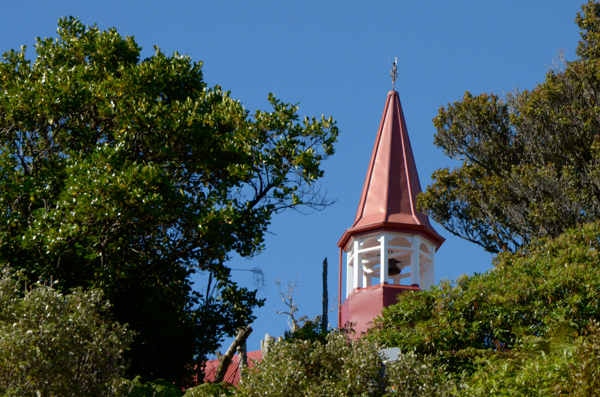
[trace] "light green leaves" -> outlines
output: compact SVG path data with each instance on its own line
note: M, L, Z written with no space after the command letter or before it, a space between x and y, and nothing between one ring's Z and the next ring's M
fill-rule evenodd
M79 396L83 395L106 396L121 395L121 378L124 374L125 366L124 353L132 338L132 332L117 323L111 325L104 317L110 305L102 299L102 293L98 291L83 292L79 289L67 294L60 294L51 283L38 283L24 287L24 281L19 273L13 274L5 267L0 277L0 392L4 395L46 395Z

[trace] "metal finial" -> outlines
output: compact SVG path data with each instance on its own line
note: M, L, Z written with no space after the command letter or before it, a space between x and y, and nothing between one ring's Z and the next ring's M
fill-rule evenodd
M392 78L393 86L393 90L395 90L395 82L398 76L397 67L397 57L396 57L392 67L392 72L391 70L390 77Z

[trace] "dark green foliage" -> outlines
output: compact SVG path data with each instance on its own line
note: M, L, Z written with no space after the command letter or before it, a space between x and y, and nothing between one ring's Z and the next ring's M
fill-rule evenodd
M508 396L594 396L598 393L600 369L600 335L598 323L594 322L585 330L584 335L575 339L571 333L570 343L565 343L564 333L562 337L562 343L556 344L552 347L552 339L557 339L560 334L559 329L555 330L554 335L550 339L550 349L539 349L531 345L509 352L490 352L477 358L477 371L470 376L457 395L464 396L493 396L497 395Z
M597 346L600 315L600 270L598 253L600 241L600 134L600 2L590 0L577 15L576 22L581 29L582 40L577 50L578 59L548 72L545 81L531 90L507 95L506 101L494 94L474 96L467 92L462 100L441 108L434 122L437 129L435 144L451 157L464 163L454 170L444 169L434 172L434 183L419 199L419 207L452 232L493 252L510 251L498 255L490 272L462 277L454 283L446 281L426 292L401 295L398 304L385 310L370 337L415 353L457 379L456 396L536 396L563 395L592 396L598 393L597 377L600 370Z
M171 382L159 379L153 382L143 383L141 382L139 377L137 377L132 381L127 382L127 397L179 397L183 396L183 391Z
M304 341L300 335L289 334L286 341L274 343L262 362L251 370L235 395L289 395L310 396L378 394L386 391L392 395L409 396L555 396L563 395L592 396L596 394L600 375L600 334L598 324L600 318L600 221L571 229L557 238L537 240L514 253L502 253L495 260L493 269L483 274L462 277L455 283L445 282L429 291L401 294L396 305L386 308L367 337L357 342L350 342L346 334L332 332L321 342L319 337ZM371 355L382 346L399 347L403 353L396 362L386 364L385 378L382 378L382 363ZM358 378L368 385L386 385L380 389L375 388L358 392L347 387ZM319 324L311 322L306 328L308 339L315 334Z
M259 253L263 248L263 236L274 213L303 205L319 209L330 203L318 194L317 181L323 174L320 163L332 154L338 131L332 119L298 121L297 106L285 104L270 96L273 112L257 111L253 116L218 86L210 90L203 81L201 65L177 53L169 57L157 49L150 58L140 61L140 48L132 37L121 37L114 28L103 32L95 27L86 27L71 17L59 21L58 39L37 39L35 61L28 60L24 50L4 52L0 73L0 261L25 270L29 276L60 280L60 288L101 288L112 304L111 315L138 333L129 353L131 375L141 374L145 381L161 378L185 384L196 364L218 347L224 335L232 335L237 328L253 321L252 309L263 304L254 293L231 282L225 262L232 251L247 257ZM189 276L198 270L207 276L208 284L202 293L192 293Z
M598 17L600 14L600 4L594 1L590 1L582 7L582 12L577 13L575 21L582 30L581 35L582 40L579 45L576 51L577 55L583 59L596 59L600 58L600 21Z
M298 329L294 331L286 330L284 333L284 340L289 341L318 341L322 343L326 343L326 337L331 331L329 330L323 331L322 320L322 316L318 316L314 319L308 319L305 317L298 318L298 322L301 324Z
M563 388L570 395L576 397L592 396L596 394L600 388L600 325L595 321L586 331L583 336L578 342L573 360L569 364L567 379Z
M527 387L543 392L559 386L575 372L581 373L585 384L600 368L600 363L595 358L596 328L587 339L588 328L600 320L600 223L592 223L570 230L556 239L545 239L536 241L514 253L502 253L494 260L494 269L471 277L463 276L455 283L444 282L428 291L399 295L398 304L384 309L383 315L374 322L376 326L370 336L389 346L398 346L404 351L434 357L438 367L455 376L471 374L466 380L468 395L484 395L493 391L491 387L505 387L513 393L501 395L537 395L527 391ZM548 374L544 384L539 373ZM570 366L585 368L572 371Z
M231 385L224 383L206 383L187 390L184 397L224 397L233 396L235 389Z
M95 290L83 292L79 288L65 295L57 291L54 284L35 283L26 287L26 282L20 273L13 274L5 267L0 274L0 395L7 396L119 396L124 392L122 378L125 370L124 352L132 338L132 333L124 326L107 322L105 316L110 304L102 298L102 292Z
M596 0L589 0L575 20L581 29L582 40L577 51L579 59L564 64L564 68L548 71L545 81L532 89L507 95L505 100L494 94L472 95L466 91L462 100L440 108L438 116L433 119L437 131L435 143L448 156L463 162L457 169L440 169L433 174L434 182L419 199L419 208L454 234L480 245L490 252L513 251L520 246L538 238L557 236L571 226L600 219L600 134L600 22L600 6Z

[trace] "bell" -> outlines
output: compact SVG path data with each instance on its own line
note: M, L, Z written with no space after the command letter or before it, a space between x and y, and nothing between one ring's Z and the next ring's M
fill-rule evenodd
M397 266L402 262L395 258L392 258L388 259L388 276L392 277L397 275L401 273L401 269Z

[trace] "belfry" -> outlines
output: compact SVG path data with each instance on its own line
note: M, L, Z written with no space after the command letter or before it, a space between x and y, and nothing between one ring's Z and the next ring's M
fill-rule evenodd
M435 253L445 240L432 227L427 216L416 209L416 199L421 190L416 168L398 92L392 90L388 94L355 218L351 227L345 231L338 243L340 250L340 299L342 291L342 281L343 251L346 257L345 302L339 307L338 322L341 326L351 321L358 337L367 330L371 321L380 314L383 308L395 303L397 295L408 290L425 290L435 283ZM395 62L392 77L395 83Z

